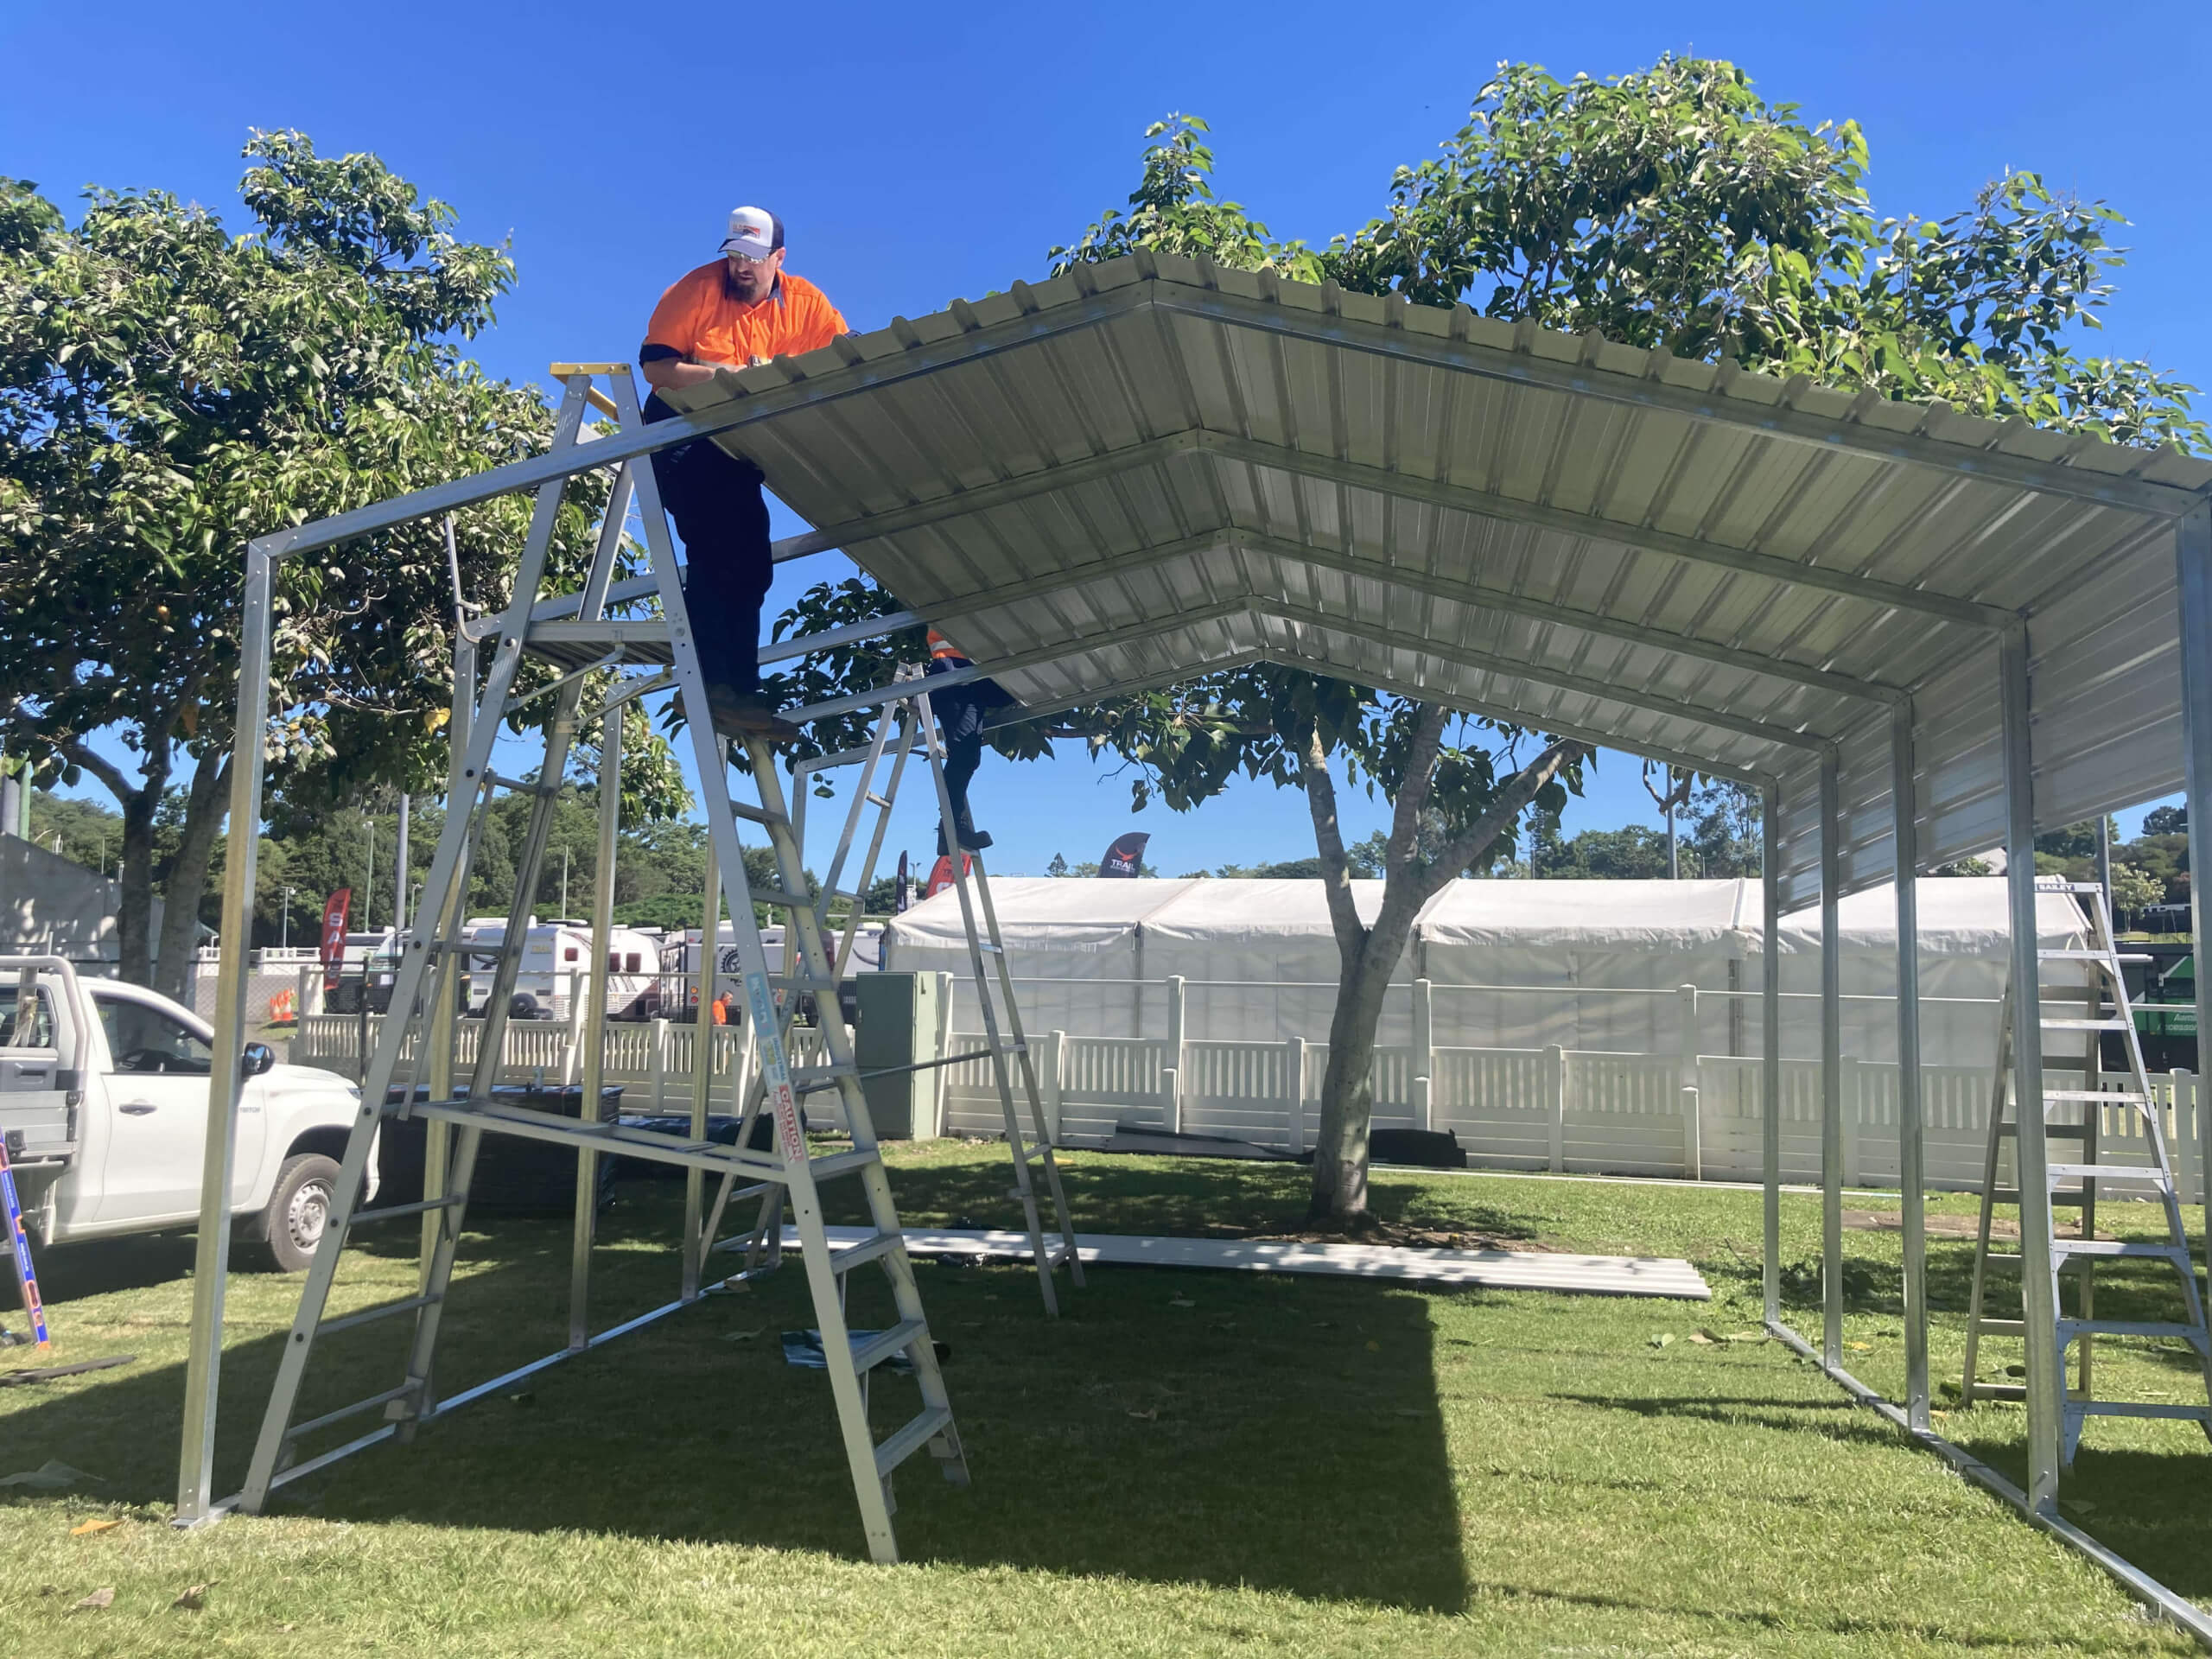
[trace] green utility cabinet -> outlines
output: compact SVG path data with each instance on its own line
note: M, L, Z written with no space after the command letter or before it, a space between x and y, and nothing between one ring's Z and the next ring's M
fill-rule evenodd
M857 995L855 1053L871 1116L879 1137L886 1139L931 1139L938 1136L942 1068L899 1071L871 1077L868 1073L925 1065L941 1057L940 1045L951 976L940 972L893 972L859 973L851 981Z

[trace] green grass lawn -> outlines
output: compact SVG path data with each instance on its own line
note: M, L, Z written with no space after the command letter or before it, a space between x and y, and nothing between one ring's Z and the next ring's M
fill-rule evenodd
M1588 1251L1688 1255L1714 1284L1713 1305L1104 1268L1047 1323L1027 1269L931 1263L918 1268L975 1473L963 1492L913 1461L898 1480L901 1567L868 1564L823 1376L783 1364L777 1332L812 1323L797 1268L671 1319L283 1491L271 1513L182 1534L168 1526L190 1298L188 1238L55 1249L43 1266L63 1359L136 1353L127 1369L0 1395L0 1474L58 1459L103 1478L67 1493L0 1487L0 1629L21 1654L259 1653L945 1655L1267 1653L1272 1655L2193 1650L2089 1567L1918 1452L1776 1343L1695 1341L1758 1325L1757 1192L1382 1172L1376 1184L1382 1213ZM2193 1427L2097 1423L2067 1495L2075 1519L2184 1593L2212 1598L2212 1458ZM1289 1224L1302 1210L1302 1171L1278 1166L1075 1155L1065 1160L1077 1224L1089 1230L1215 1232ZM552 1349L565 1332L567 1225L516 1219L472 1236L440 1363L449 1391ZM678 1185L630 1182L605 1216L596 1280L601 1325L670 1299ZM225 1491L238 1484L298 1285L246 1270L232 1282L221 1459ZM942 1143L894 1150L894 1182L910 1223L1011 1222L1001 1152ZM1894 1234L1851 1233L1853 1364L1877 1387L1902 1387ZM398 1322L344 1333L322 1345L304 1410L312 1413L397 1382ZM347 1262L336 1306L364 1306L413 1287L413 1262L397 1234ZM1969 1244L1931 1244L1939 1376L1955 1373ZM2017 1477L2020 1410L1999 1404L1948 1416L1945 1431ZM2104 1389L2180 1399L2191 1377L2159 1357L2106 1346ZM1817 1201L1784 1199L1785 1262L1817 1256ZM2147 1274L2109 1277L2103 1309L2164 1306L2164 1289ZM879 1433L912 1410L911 1384L878 1385ZM1809 1272L1792 1317L1816 1332ZM207 1585L200 1611L170 1606L193 1585ZM73 1610L106 1586L111 1606Z

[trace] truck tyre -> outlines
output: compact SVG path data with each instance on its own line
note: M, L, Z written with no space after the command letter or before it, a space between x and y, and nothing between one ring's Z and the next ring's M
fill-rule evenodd
M281 1167L264 1220L267 1250L278 1272L303 1272L311 1263L323 1232L341 1172L338 1162L321 1154L302 1154L288 1159Z

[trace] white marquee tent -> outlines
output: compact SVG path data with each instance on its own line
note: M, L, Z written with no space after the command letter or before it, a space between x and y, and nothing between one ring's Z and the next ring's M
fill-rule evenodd
M1438 1046L1670 1053L1681 1040L1675 990L1687 983L1712 995L1700 1001L1700 1052L1756 1054L1761 892L1757 880L1459 880L1440 892L1418 920L1377 1039L1389 1046L1409 1041L1413 981L1430 980ZM1029 1029L1097 1037L1161 1036L1170 976L1182 977L1190 1039L1325 1041L1339 968L1321 882L1311 880L1128 880L1001 877L993 882L1001 930ZM1998 1007L2008 964L2007 893L2002 878L1923 878L1919 883L1923 1062L1930 1067L1993 1065ZM1886 883L1841 902L1845 1054L1864 1060L1895 1060L1896 901ZM1818 1056L1819 909L1785 917L1782 935L1784 1057ZM948 890L896 918L886 931L884 968L965 972L967 948L956 894ZM2039 895L2040 943L2054 948L2078 942L2083 918L2069 896ZM1353 883L1363 918L1380 909L1382 882Z

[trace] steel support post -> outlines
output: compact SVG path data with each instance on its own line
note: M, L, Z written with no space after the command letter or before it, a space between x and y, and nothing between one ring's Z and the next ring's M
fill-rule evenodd
M218 1416L225 1293L231 1236L231 1194L238 1111L245 1082L243 1052L265 734L269 714L273 560L258 549L249 549L244 588L221 935L222 956L209 1086L177 1499L177 1520L192 1524L208 1519L213 1500L214 1437Z
M2056 1341L2056 1292L2051 1247L2051 1211L2047 1169L2034 853L2033 759L2028 646L2024 623L2000 634L1999 650L2010 925L2016 1167L2021 1221L2020 1268L2023 1282L2030 1503L2046 1514L2056 1506L2058 1484L2063 1377Z
M621 793L622 729L626 704L611 701L602 712L595 879L592 917L593 961L590 965L588 1002L584 1023L580 1116L586 1122L601 1121L605 1061L607 985ZM588 1346L588 1286L599 1183L599 1154L588 1147L579 1147L573 1225L569 1344L573 1352Z
M2177 523L2177 553L2188 844L2192 870L2212 870L2212 504L2201 504ZM2200 944L2210 937L2205 930L2212 914L2200 882L2191 882L2191 935ZM2212 976L2199 973L2196 984L2196 1030L2212 1031ZM2204 1246L2209 1278L2212 1276L2212 1174L2200 1160L2199 1177L2204 1186ZM2204 1114L2212 1108L2212 1090L2201 1064L2193 1096L2200 1147L2209 1144L2202 1136Z
M449 759L445 804L448 815L473 813L480 791L464 774L476 692L476 645L467 632L466 617L457 613L452 697L448 722ZM453 1096L453 1058L459 1014L459 995L467 968L466 959L455 954L429 982L440 1000L429 1011L427 1039L430 1046L427 1071L429 1098L446 1101ZM428 1202L446 1197L451 1127L442 1120L429 1120L424 1124L423 1198ZM467 913L467 864L464 860L461 879L435 920L440 938L455 944ZM417 1294L427 1293L442 1217L441 1211L427 1210L421 1223ZM445 526L450 556L452 530L449 517Z
M1928 1427L1929 1401L1925 1232L1925 1142L1918 1008L1916 880L1917 876L1916 796L1913 708L1909 700L1894 706L1891 712L1892 829L1896 890L1898 1151L1901 1188L1907 1418L1916 1431Z
M718 933L723 893L716 839L711 835L705 839L703 922L693 1033L694 1042L690 1135L694 1143L706 1140L716 1037L711 1012L719 964ZM681 1300L689 1301L699 1296L704 1243L702 1235L705 1212L703 1170L695 1167L686 1169L683 1231L681 1247ZM743 918L732 913L733 929L757 925L748 905ZM723 740L717 736L711 741L717 760L726 766ZM784 965L790 973L789 950Z
M1779 1222L1781 1112L1779 918L1780 915L1779 786L1770 779L1764 785L1762 839L1763 940L1761 1003L1762 1050L1763 1287L1766 1322L1779 1322Z
M1818 782L1821 937L1820 1068L1821 1095L1821 1134L1823 1355L1830 1364L1841 1365L1843 1307L1841 1198L1844 1159L1840 1042L1840 833L1837 756L1832 749L1821 757Z

